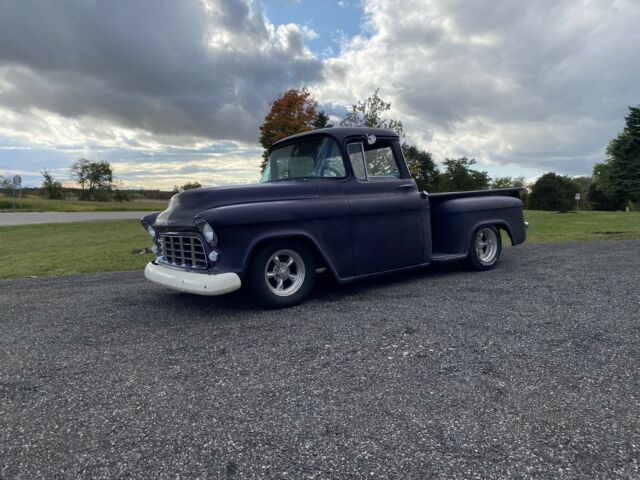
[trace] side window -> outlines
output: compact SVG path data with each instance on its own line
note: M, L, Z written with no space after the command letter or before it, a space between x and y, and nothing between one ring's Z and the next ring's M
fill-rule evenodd
M360 180L366 180L367 178L366 170L364 161L363 148L362 143L349 143L348 146L348 152L351 163L356 176Z
M396 179L400 177L400 173L394 158L392 150L390 145L382 145L378 146L374 144L372 149L365 150L365 158L369 181L381 180Z
M388 142L381 141L373 145L365 145L361 142L348 144L348 153L356 176L359 180L380 181L399 178L400 174L391 146Z

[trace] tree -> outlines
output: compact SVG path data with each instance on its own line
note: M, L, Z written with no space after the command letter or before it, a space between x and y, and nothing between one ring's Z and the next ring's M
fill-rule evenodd
M376 89L373 95L369 97L363 102L362 101L352 105L351 109L339 124L344 127L360 127L381 128L393 131L401 137L404 137L403 125L401 121L383 118L383 115L391 109L391 103L381 99L378 93L380 89Z
M90 161L86 159L80 159L74 163L70 169L72 177L76 179L77 183L79 183L84 194L85 186L88 181L88 174Z
M52 173L45 168L41 173L43 177L42 191L43 197L50 199L62 199L64 196L62 186L60 182L56 181Z
M525 187L525 181L524 177L519 177L513 178L509 176L503 177L496 177L491 180L490 188L495 189L501 188L520 187Z
M630 201L635 202L640 202L640 104L636 107L629 107L630 113L625 117L626 123L625 127L621 133L609 143L607 150L609 158L605 163L609 164L608 179L608 184L605 192L612 202L625 204Z
M402 150L409 170L420 190L430 192L438 191L438 187L440 172L432 158L431 153L421 150L417 147L406 143L402 145Z
M312 123L313 129L332 128L334 124L329 124L330 118L324 111L319 111L316 116Z
M133 200L133 195L130 191L126 190L123 182L121 181L114 182L113 194L112 199L117 202L129 202Z
M193 182L188 182L182 185L179 189L180 191L184 191L189 190L201 188L202 186L199 182L195 181Z
M106 201L110 200L110 194L114 180L112 168L109 162L103 161L90 161L85 159L81 159L72 165L71 170L71 174L82 187L80 198L84 200L91 200Z
M625 199L615 195L610 189L611 179L611 163L607 161L594 165L592 181L588 189L588 200L591 207L595 210L609 210L613 211L623 209L626 203Z
M11 182L6 178L4 176L0 175L0 190L2 190L9 189L10 187Z
M486 189L489 188L490 178L487 172L474 170L470 168L476 163L475 159L470 159L464 157L456 159L445 159L444 163L445 167L445 171L440 177L440 187L441 191L465 191Z
M572 179L579 187L579 191L582 192L587 192L593 180L591 176L575 176L577 177L572 177Z
M558 175L552 172L543 175L536 181L532 187L530 197L530 208L537 210L566 211L573 210L575 203L575 193L579 192L580 186L569 177Z
M525 209L528 205L529 190L526 186L525 178L521 176L519 177L514 177L506 176L504 177L496 177L491 180L490 188L493 189L505 188L520 187L525 187L520 192L520 198L525 206Z
M269 112L265 117L263 124L260 127L260 143L264 149L262 162L260 167L263 172L269 156L269 148L277 141L288 136L314 129L313 123L317 115L317 103L311 98L310 93L306 88L289 90L273 103Z

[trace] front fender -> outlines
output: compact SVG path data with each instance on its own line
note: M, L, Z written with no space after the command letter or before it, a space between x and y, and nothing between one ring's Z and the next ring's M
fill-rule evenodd
M155 225L157 217L161 212L157 211L159 212L153 212L145 215L141 218L141 222L144 224L151 226Z
M256 249L266 242L289 238L303 240L327 266L338 279L353 275L353 260L349 222L349 206L345 197L334 197L330 198L305 199L250 203L225 206L199 212L197 216L211 224L218 235L219 243L216 248L221 254L221 266L244 276Z
M321 244L317 242L315 238L307 232L296 230L287 230L265 234L257 237L252 241L247 251L243 261L243 271L246 272L254 255L261 246L271 242L282 240L294 240L299 241L310 247L315 255L323 262L336 278L341 278L332 258L325 250Z

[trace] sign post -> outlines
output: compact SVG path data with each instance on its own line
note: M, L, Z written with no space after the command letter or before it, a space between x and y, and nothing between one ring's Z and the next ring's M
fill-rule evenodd
M581 193L576 193L575 195L576 205L576 209L579 210L579 202L581 199Z
M20 175L14 175L12 179L13 191L13 207L15 210L16 206L16 189L19 189L20 201L22 196L21 193L21 179Z

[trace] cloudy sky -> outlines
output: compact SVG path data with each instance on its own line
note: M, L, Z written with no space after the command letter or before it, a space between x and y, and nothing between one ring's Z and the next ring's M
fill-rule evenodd
M375 89L394 106L390 116L404 121L408 140L433 153L437 161L453 156L475 157L489 174L534 177L548 170L572 175L589 174L593 163L603 160L606 143L623 127L627 106L640 103L640 1L631 0L220 0L0 0L0 174L20 173L29 185L39 185L39 171L46 167L67 182L69 165L78 158L106 159L114 165L116 175L130 187L166 188L195 179L208 186L256 181L259 161L258 128L274 99L291 87L308 86L323 109L337 118L343 115L347 106L370 95Z

